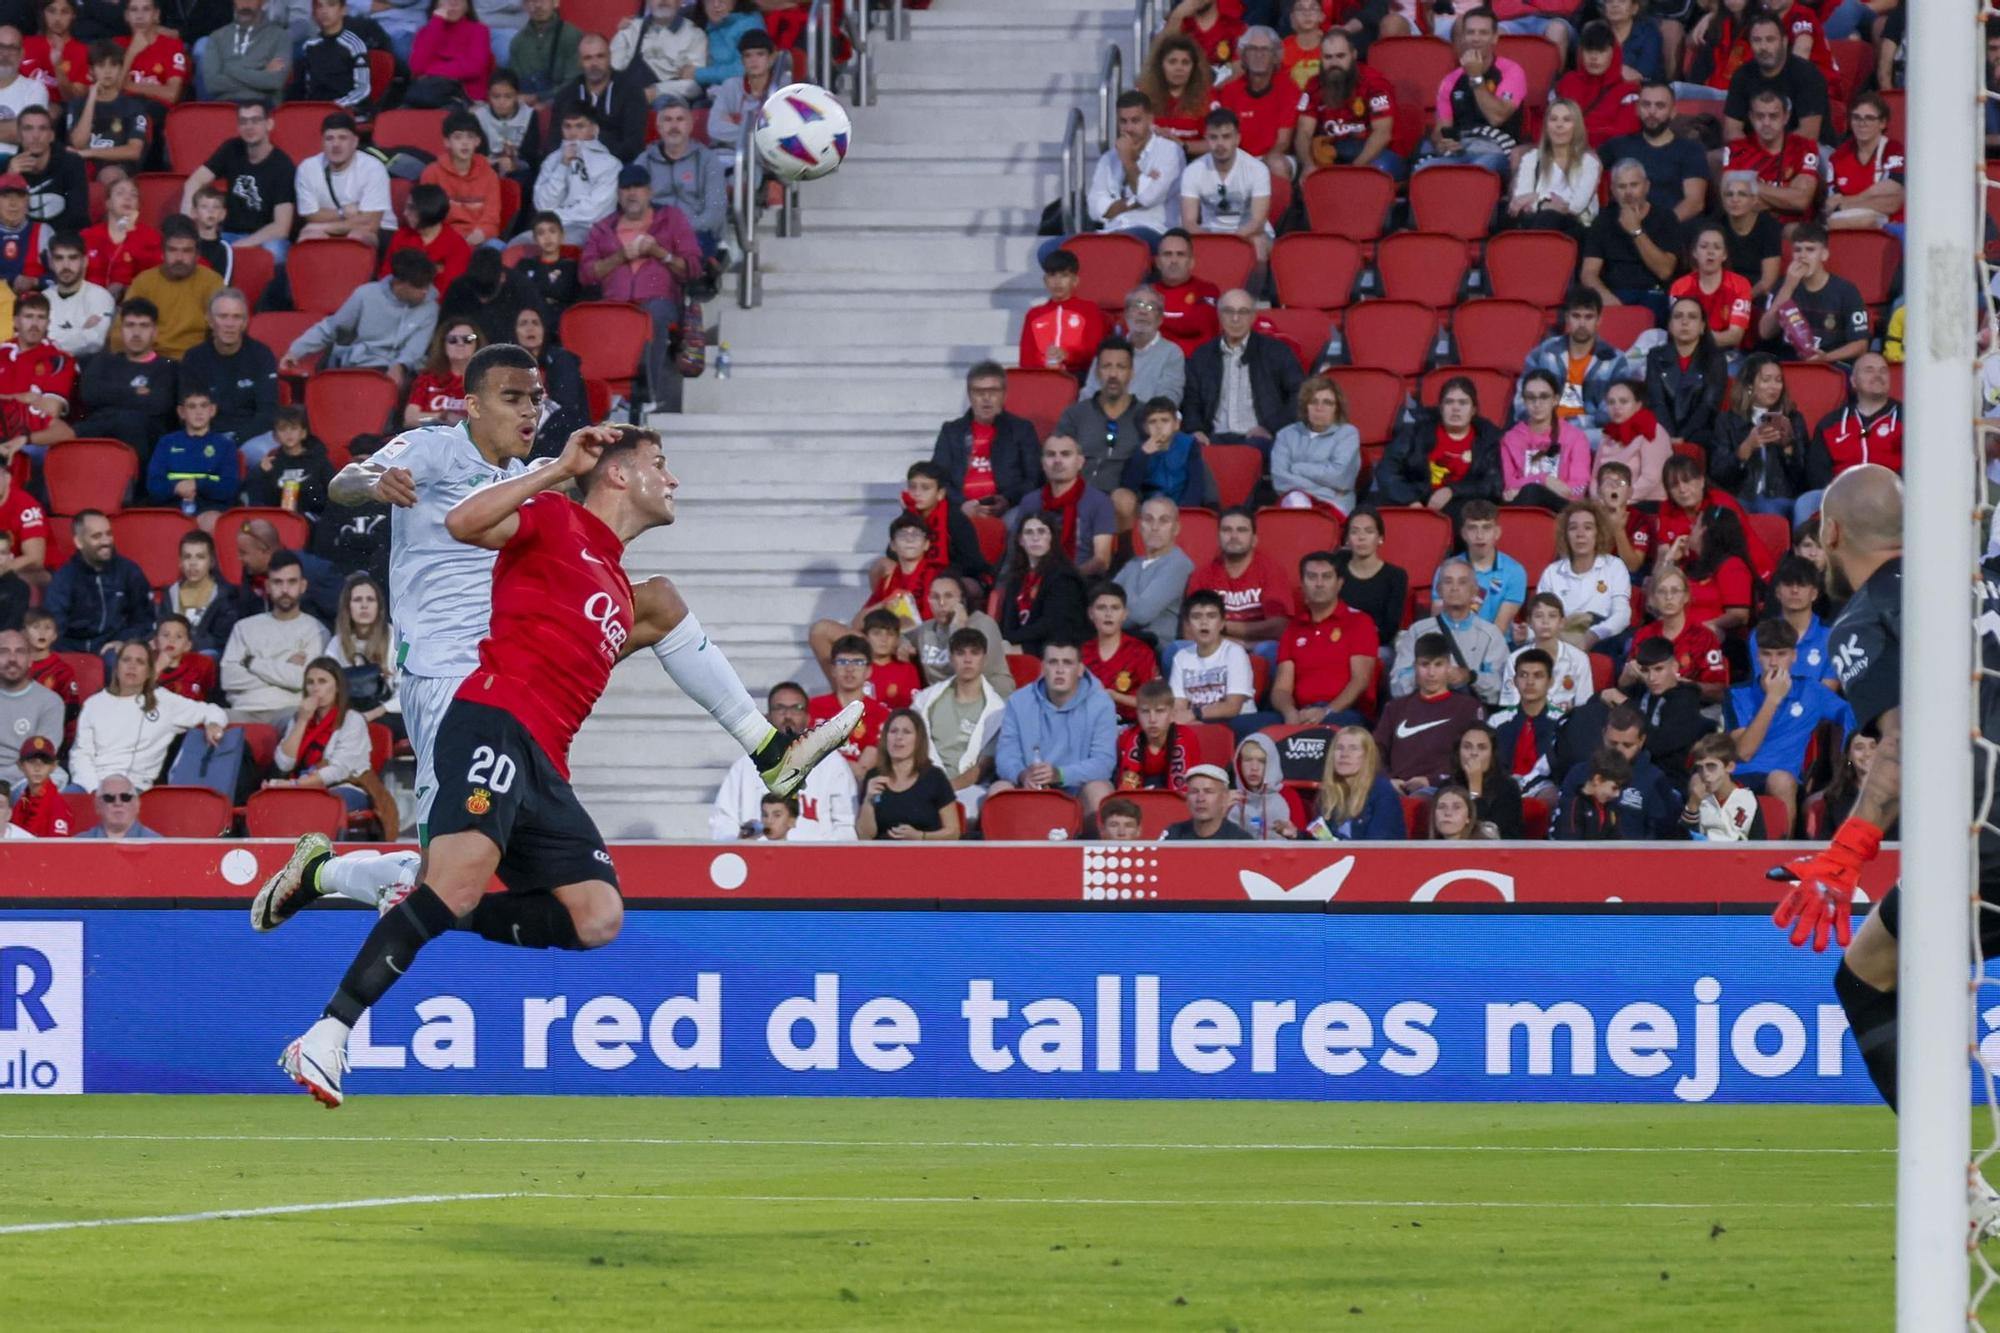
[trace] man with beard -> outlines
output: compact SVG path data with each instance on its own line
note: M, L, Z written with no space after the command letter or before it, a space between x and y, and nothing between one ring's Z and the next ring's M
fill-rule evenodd
M1406 172L1406 163L1389 147L1394 129L1395 103L1393 87L1387 78L1361 61L1352 37L1344 30L1334 29L1322 39L1319 81L1307 94L1311 106L1302 108L1292 136L1301 180L1321 169L1336 165L1373 166L1399 180Z
M1292 175L1292 165L1288 153L1294 137L1294 128L1306 99L1299 96L1290 82L1276 77L1281 42L1273 29L1259 25L1247 28L1237 45L1240 76L1223 84L1217 91L1210 107L1230 110L1237 116L1241 135L1239 150L1263 161L1274 175Z
M1671 212L1684 224L1705 213L1708 189L1709 163L1699 143L1690 135L1677 133L1673 125L1675 98L1671 83L1650 80L1641 86L1636 107L1641 130L1608 140L1600 150L1601 161L1614 164L1631 159L1645 168L1651 206Z
M1194 276L1194 257L1191 234L1176 227L1163 235L1155 254L1155 268L1159 279L1154 285L1162 300L1161 333L1188 354L1220 332L1217 302L1221 293L1215 284Z
M330 634L327 627L301 609L307 582L299 556L282 550L272 557L265 576L265 594L270 611L241 618L232 630L220 662L220 678L231 704L228 715L231 723L258 722L283 728L296 713L303 698L305 666L322 653Z

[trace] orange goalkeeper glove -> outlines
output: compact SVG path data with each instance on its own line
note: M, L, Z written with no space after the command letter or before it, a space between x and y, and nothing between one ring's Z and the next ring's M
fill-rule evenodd
M1863 819L1851 817L1842 824L1826 850L1770 871L1770 878L1796 881L1773 914L1773 922L1781 928L1790 927L1790 944L1801 947L1810 937L1814 951L1825 952L1830 934L1843 948L1851 942L1851 901L1863 866L1878 854L1884 835L1881 829Z

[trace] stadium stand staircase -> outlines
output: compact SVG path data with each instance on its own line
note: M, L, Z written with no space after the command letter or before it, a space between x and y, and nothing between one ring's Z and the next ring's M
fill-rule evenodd
M1068 112L1094 87L1105 42L1130 31L1132 0L938 0L934 10L911 13L909 40L874 42L878 105L854 110L854 150L836 176L803 187L803 235L765 238L762 306L742 311L725 287L719 324L732 356L732 377L689 382L682 414L656 417L682 490L678 523L636 542L627 562L635 578L670 573L756 694L789 677L817 693L827 688L804 646L805 628L817 617L849 618L864 600L866 564L882 549L906 465L929 454L939 421L963 411L963 373L987 356L1013 364L1021 314L1042 297L1032 238L1043 204L1060 195L1060 142ZM608 837L701 838L718 780L740 750L670 684L649 653L622 666L575 749L576 786Z

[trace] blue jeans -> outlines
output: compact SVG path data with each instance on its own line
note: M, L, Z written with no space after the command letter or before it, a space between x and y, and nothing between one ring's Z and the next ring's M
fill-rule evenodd
M239 453L243 469L246 474L256 468L268 454L278 447L273 432L265 432L243 442L239 447ZM281 358L286 351L279 349L273 349Z
M282 275L285 262L288 255L291 242L286 237L278 237L257 243L271 254L279 274ZM222 240L231 245L239 244L247 237L248 233L232 233L224 231Z
M1451 153L1434 153L1418 161L1413 169L1419 172L1437 165L1471 165L1483 167L1504 177L1508 174L1508 151L1489 140L1476 138L1461 139L1459 151Z
M1399 180L1406 178L1410 167L1404 157L1386 148L1367 164ZM1364 140L1344 139L1336 142L1335 155L1338 162L1349 165L1364 145Z
M1675 81L1672 86L1676 100L1694 101L1725 102L1728 95L1726 89L1716 89L1704 84L1680 81Z
M1111 229L1106 232L1088 234L1121 234L1133 236L1143 241L1151 252L1156 250L1161 238L1162 233L1151 228L1138 227ZM1065 237L1046 238L1037 248L1037 263L1060 248L1071 238Z
M1825 18L1823 24L1825 35L1830 42L1854 37L1861 27L1873 17L1873 13L1863 0L1842 0Z

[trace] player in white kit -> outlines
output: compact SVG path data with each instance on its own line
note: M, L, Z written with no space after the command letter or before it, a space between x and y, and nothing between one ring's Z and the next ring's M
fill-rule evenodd
M468 418L458 425L421 427L402 433L366 459L348 464L328 486L331 502L351 506L376 501L391 504L390 594L393 623L400 641L398 697L416 760L417 821L421 840L437 785L432 763L438 725L463 679L478 667L478 647L490 628L495 551L454 541L445 528L445 517L466 495L524 471L542 419L543 387L534 356L518 346L500 344L481 349L468 365L464 378ZM720 649L708 641L694 615L683 606L677 624L653 650L675 683L714 717L752 756L768 788L784 796L798 789L812 767L841 744L859 718L860 704L797 737L781 734L758 709ZM303 836L286 864L266 881L252 905L252 925L270 931L315 899L331 892L373 905L415 883L419 854L359 851L334 858L324 835Z

